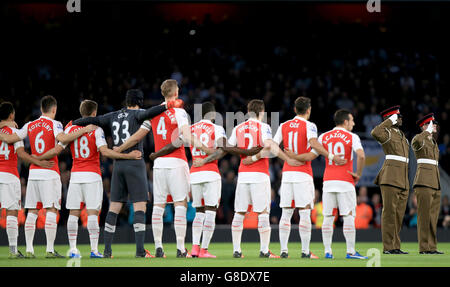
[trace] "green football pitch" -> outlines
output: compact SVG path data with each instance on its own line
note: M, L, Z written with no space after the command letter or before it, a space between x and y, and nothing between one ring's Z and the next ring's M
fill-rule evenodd
M324 259L322 243L314 242L311 246L311 251L319 257L319 259L304 259L300 258L301 253L300 244L296 243L289 243L289 259L278 259L259 258L259 243L242 243L243 258L237 259L232 257L232 243L211 243L210 252L218 258L176 258L176 244L164 244L166 258L135 258L135 244L113 244L113 259L89 259L90 245L78 245L82 257L79 261L66 259L45 259L45 246L35 246L36 259L8 259L8 247L4 246L0 247L0 267L65 267L71 265L85 267L134 267L138 266L145 267L364 267L368 264L373 266L379 258L379 266L384 267L450 267L450 243L438 243L439 250L446 253L442 255L418 255L418 243L402 243L402 249L410 253L406 255L382 255L382 246L380 242L368 243L357 243L357 250L363 255L369 255L369 260L357 260L345 259L346 248L344 243L333 243L333 249L334 259ZM54 248L61 254L65 254L68 249L68 245L58 245ZM279 254L279 244L273 242L270 247L274 254ZM154 254L152 243L145 246ZM25 247L20 245L19 249L24 253Z

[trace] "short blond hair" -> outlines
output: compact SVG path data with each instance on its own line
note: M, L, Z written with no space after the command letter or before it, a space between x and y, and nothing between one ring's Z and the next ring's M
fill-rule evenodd
M161 92L164 98L170 97L173 93L175 88L178 87L177 81L172 79L167 79L169 80L165 80L161 85Z
M97 111L98 105L95 101L89 100L85 100L81 102L79 110L81 115L84 117L87 117L91 115L95 111Z

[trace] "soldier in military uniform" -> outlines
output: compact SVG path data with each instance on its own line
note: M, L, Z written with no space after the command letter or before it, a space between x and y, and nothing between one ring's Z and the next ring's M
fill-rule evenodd
M420 254L444 254L441 252L437 251L437 239L436 234L438 217L440 209L440 201L441 197L440 184L440 177L438 165L439 153L438 146L433 136L437 135L436 124L433 113L425 116L417 122L422 131L413 138L411 145L417 160L417 171L414 180L413 186L415 194L417 198L417 228Z
M408 254L400 249L401 242L399 234L401 229L409 194L408 166L409 160L409 143L404 134L399 128L402 126L402 117L400 113L400 106L395 106L381 112L384 121L371 131L371 135L380 143L386 156L384 163L374 182L376 184L380 186L383 206L381 227L382 231L383 254Z

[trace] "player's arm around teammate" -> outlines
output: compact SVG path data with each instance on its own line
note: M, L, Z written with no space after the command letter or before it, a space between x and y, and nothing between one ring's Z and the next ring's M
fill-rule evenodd
M63 132L59 133L56 137L56 141L57 140L63 144L66 145L71 142L77 139L83 135L87 133L89 133L96 130L97 128L97 126L93 125L90 124L83 128L82 128L75 132L68 134Z
M8 134L0 133L0 141L1 141L5 142L9 144L13 144L21 140L21 139L17 134L17 133ZM6 126L11 126L5 122L1 122L0 124L0 128L2 128Z
M114 112L103 115L97 116L91 116L78 119L73 122L73 125L84 126L91 124L103 127L105 127L110 124L111 120L110 119ZM142 123L146 119L152 118L158 115L166 110L171 106L178 104L173 102L174 103L170 103L152 107L145 110L138 114L138 118ZM141 104L142 107L142 101Z
M184 143L197 147L208 154L215 152L209 148L205 146L195 137L191 133L189 125L185 125L180 128L181 132L182 140L177 139L175 142L168 144L167 148L161 154L156 157L165 155L180 147ZM121 145L117 147L114 147L114 150L118 152L122 152L127 149L134 146L139 142L149 133L150 129L141 127L139 130L130 137Z
M46 168L52 168L55 162L42 159L39 159L32 156L28 153L27 153L23 147L19 148L16 151L19 158L30 164L34 164L41 167Z
M136 160L141 159L142 155L141 151L135 150L125 154L123 153L118 152L108 148L107 145L103 145L105 146L100 146L98 149L103 156L113 159L117 159ZM32 157L38 160L47 160L59 155L64 149L65 149L66 145L59 144L47 152L39 156L35 157L34 156Z
M251 156L255 155L261 151L264 147L253 147L249 149L240 148L238 147L229 145L225 137L219 139L219 143L218 148L216 151L205 158L201 159L199 158L194 160L193 165L199 167L204 165L210 162L221 159L223 157L228 153L235 155L240 155Z
M259 159L269 157L271 154L276 156L284 161L288 162L291 166L300 166L304 164L303 162L293 158L289 157L284 151L280 149L279 145L275 143L272 139L268 139L264 141L264 148L258 153L252 156L247 157L242 160L242 164L249 165L259 160Z
M165 146L160 150L156 152L152 152L149 156L150 160L154 161L155 159L159 157L164 156L171 153L177 149L182 145L182 140L178 138L172 143L170 143Z

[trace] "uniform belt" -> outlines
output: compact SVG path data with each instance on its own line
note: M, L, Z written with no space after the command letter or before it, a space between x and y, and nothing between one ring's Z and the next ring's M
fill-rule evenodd
M409 159L405 157L394 155L386 155L386 159L394 160L403 162L408 163L409 163Z
M418 163L430 164L438 166L438 161L430 159L420 158L421 159L417 159L417 163L420 164Z

